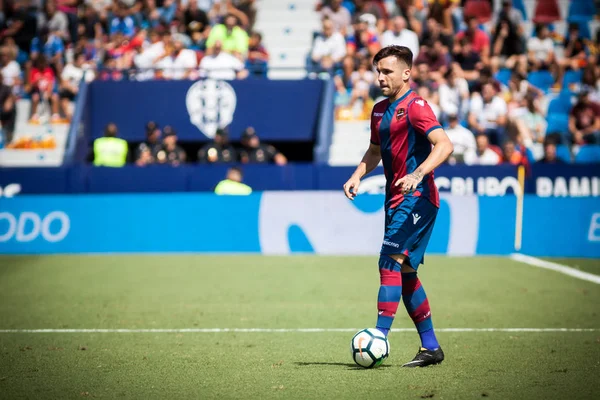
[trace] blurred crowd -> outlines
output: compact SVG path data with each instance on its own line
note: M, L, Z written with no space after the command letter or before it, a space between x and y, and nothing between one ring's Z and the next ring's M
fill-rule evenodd
M14 102L21 97L31 98L32 106L30 115L32 124L40 121L40 105L53 123L67 122L72 118L74 100L83 76L87 80L132 78L137 80L152 79L174 79L208 77L227 79L244 78L250 74L265 75L269 55L263 45L260 33L253 31L257 11L253 0L0 0L0 65L3 86L0 90L1 122L9 143L14 126L15 114Z
M454 143L455 151L449 162L492 165L503 163L516 164L600 161L600 30L591 33L590 22L599 17L589 10L597 9L593 0L570 2L569 15L560 15L557 0L536 0L535 15L525 16L524 0L321 0L315 8L321 14L322 30L315 33L312 49L306 61L313 76L332 76L337 89L335 117L339 120L368 119L374 103L382 98L371 60L378 50L389 45L409 46L413 53L412 88L429 103ZM532 22L532 33L525 32L525 21ZM557 22L566 28L560 32Z

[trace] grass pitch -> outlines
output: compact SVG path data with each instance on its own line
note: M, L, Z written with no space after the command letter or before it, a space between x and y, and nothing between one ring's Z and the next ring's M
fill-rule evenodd
M415 331L390 333L391 356L379 369L365 370L354 366L349 349L353 332L214 332L210 333L104 332L0 333L0 399L43 399L120 398L150 399L271 398L299 399L326 398L355 399L391 397L396 398L472 399L477 398L516 399L600 399L600 285L501 258L458 258L428 257L419 273L432 307L435 328L549 328L594 329L576 332L438 332L438 336L447 357L441 366L414 370L399 367L415 355L419 342ZM375 326L378 284L377 257L160 256L80 256L0 257L0 329L82 329L243 328L288 329L311 328L361 328ZM414 328L401 305L393 328Z

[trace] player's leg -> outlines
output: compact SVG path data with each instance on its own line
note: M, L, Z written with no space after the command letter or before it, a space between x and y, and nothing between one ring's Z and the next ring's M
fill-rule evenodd
M398 308L402 293L401 264L391 257L386 255L381 255L379 261L380 285L377 302L378 314L376 328L381 331L387 336L390 330Z

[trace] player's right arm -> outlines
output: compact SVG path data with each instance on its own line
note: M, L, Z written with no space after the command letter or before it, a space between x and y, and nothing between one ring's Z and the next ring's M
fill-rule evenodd
M380 146L371 142L360 163L352 175L343 186L345 194L349 200L353 200L357 194L359 185L362 177L374 170L381 160Z

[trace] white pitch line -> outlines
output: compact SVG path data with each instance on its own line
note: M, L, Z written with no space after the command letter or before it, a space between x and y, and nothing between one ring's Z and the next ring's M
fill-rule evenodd
M511 255L510 258L514 260L534 266L551 270L558 272L580 279L595 283L600 285L600 276L582 271L563 265L547 261L534 257L516 253Z
M185 328L183 329L0 329L0 333L310 333L333 332L356 332L360 330L359 328L307 328L285 329L257 328ZM436 332L452 332L456 333L475 332L600 332L600 328L438 328ZM415 328L394 328L391 332L415 332Z

